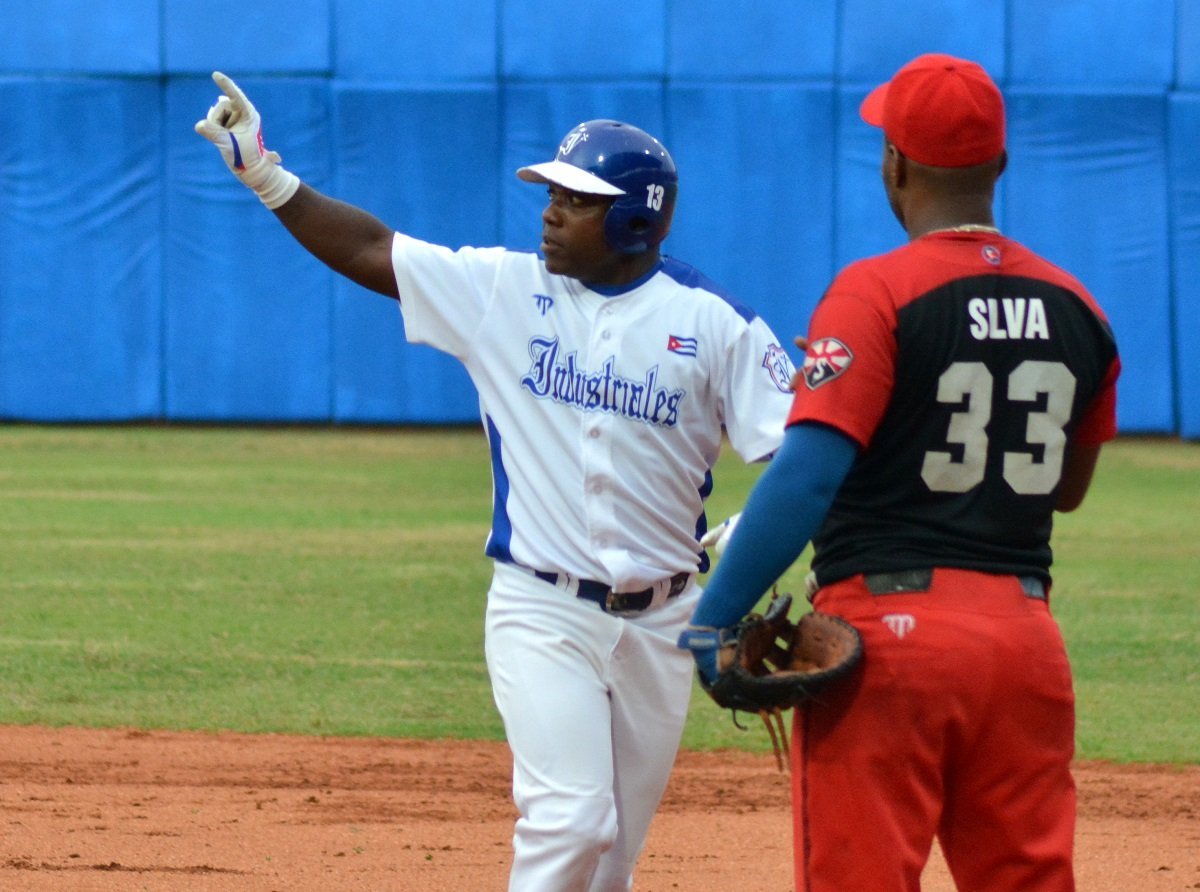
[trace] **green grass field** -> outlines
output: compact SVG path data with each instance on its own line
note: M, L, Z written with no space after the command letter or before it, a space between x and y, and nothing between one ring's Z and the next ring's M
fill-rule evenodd
M0 723L295 732L308 734L502 738L482 660L482 617L490 566L482 553L490 512L490 469L480 430L5 426L0 435ZM1057 522L1054 606L1076 667L1080 757L1152 762L1200 762L1200 542L1194 532L1200 512L1200 443L1126 439L1106 447L1088 503ZM741 732L699 692L693 702L684 746L770 749L764 731ZM745 467L730 453L718 466L709 515L718 519L739 509L759 469ZM805 559L788 573L780 587L800 591Z

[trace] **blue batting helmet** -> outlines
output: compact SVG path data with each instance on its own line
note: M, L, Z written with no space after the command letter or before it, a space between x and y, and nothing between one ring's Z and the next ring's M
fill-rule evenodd
M553 183L576 192L615 196L605 219L605 237L611 248L623 253L641 253L660 243L668 235L677 193L677 172L670 154L659 141L637 127L613 120L601 119L580 123L564 137L553 161L522 167L516 173L525 182Z

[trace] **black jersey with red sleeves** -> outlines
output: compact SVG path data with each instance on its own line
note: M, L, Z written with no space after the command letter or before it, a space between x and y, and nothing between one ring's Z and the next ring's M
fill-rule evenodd
M891 252L850 265L834 281L813 314L806 357L788 423L817 422L839 429L860 443L860 453L814 540L814 569L822 585L858 573L942 566L1049 577L1052 517L1067 442L1095 446L1115 436L1115 383L1120 370L1115 340L1100 307L1077 279L1015 242L991 233L931 233Z

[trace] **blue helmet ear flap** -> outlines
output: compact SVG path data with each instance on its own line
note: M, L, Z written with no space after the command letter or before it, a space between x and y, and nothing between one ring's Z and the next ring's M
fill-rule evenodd
M649 183L641 194L629 193L615 198L605 218L604 227L606 240L613 249L623 253L637 254L646 251L662 242L669 232L677 191L677 182L666 182L661 184Z

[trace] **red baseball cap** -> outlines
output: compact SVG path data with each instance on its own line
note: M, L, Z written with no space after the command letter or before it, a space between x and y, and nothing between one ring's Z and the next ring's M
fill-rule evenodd
M906 156L919 163L939 167L965 167L983 163L998 156L1005 147L1005 109L1000 90L982 67L976 63L944 54L925 54L914 59L899 69L890 81L875 88L860 105L860 116L869 124L882 128L888 140Z

